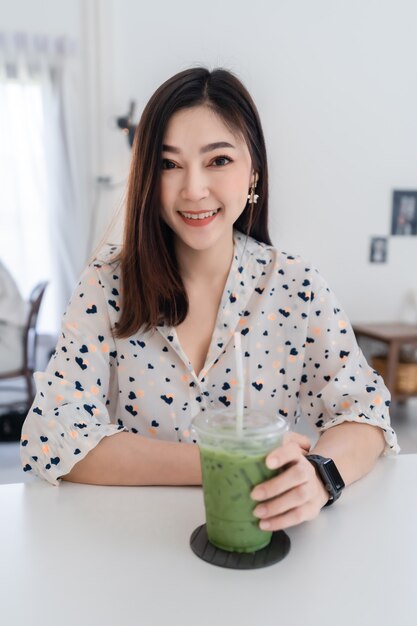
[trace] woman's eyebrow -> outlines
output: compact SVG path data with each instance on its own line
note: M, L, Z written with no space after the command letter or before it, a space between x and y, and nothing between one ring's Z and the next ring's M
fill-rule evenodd
M221 148L230 148L235 149L235 146L225 141L221 141L219 142L214 142L202 147L200 151L201 154L205 153ZM162 144L162 151L167 152L178 154L182 151L179 148L165 144Z

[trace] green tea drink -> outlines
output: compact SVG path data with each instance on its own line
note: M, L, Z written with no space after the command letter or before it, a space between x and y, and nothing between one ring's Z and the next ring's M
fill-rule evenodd
M207 412L196 417L193 422L200 450L208 538L212 544L227 551L244 552L252 552L264 548L270 541L273 533L259 529L259 521L252 513L257 503L249 496L253 488L278 473L278 470L270 470L266 467L265 458L270 451L281 444L282 436L288 427L285 419L258 414L244 414L242 434L237 435L235 415L229 411L222 412Z
M276 474L265 466L265 454L257 455L249 455L244 450L229 453L201 446L200 450L202 467L207 529L209 540L215 545L225 550L245 552L252 552L267 546L273 533L260 530L258 524L259 520L251 513L256 504L249 496L254 486Z

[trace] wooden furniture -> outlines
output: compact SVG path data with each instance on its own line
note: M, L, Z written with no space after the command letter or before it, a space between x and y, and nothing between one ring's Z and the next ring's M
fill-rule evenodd
M29 309L26 324L22 335L23 347L23 360L20 368L16 370L0 373L0 381L24 377L25 381L24 398L20 400L14 400L10 402L4 402L0 403L0 409L6 408L11 409L23 406L25 411L29 411L34 396L33 389L33 375L35 370L36 362L37 330L37 321L39 312L48 282L39 282L33 289L30 295L29 302ZM10 389L14 391L14 387L2 385L1 389L5 391Z
M204 521L203 495L200 487L107 487L64 483L57 488L36 479L26 484L0 485L0 615L3 626L247 626L261 625L296 626L415 626L417 622L416 582L417 578L417 500L415 493L417 458L416 454L381 459L366 477L346 488L335 505L323 509L318 518L287 530L292 545L289 554L281 562L263 569L241 571L220 568L200 560L189 548L191 532Z
M393 401L404 401L412 395L417 395L417 393L410 394L398 393L396 386L397 371L399 364L400 349L406 346L417 347L417 325L401 323L369 323L361 324L353 324L353 329L359 342L364 338L384 343L387 347L387 371L384 380L391 394Z

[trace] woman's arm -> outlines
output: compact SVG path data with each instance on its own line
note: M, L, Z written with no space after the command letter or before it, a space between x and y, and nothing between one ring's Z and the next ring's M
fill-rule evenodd
M67 310L63 318L61 334L55 351L45 371L35 373L36 396L23 426L21 440L21 458L24 471L35 474L53 484L58 484L57 478L68 473L76 463L81 461L102 438L124 430L123 425L112 423L108 408L111 372L116 370L117 351L112 333L107 302L114 287L118 286L117 275L112 265L94 263L85 270L73 293Z
M369 472L384 449L391 454L399 451L395 434L390 425L389 411L390 395L378 374L369 366L357 344L352 328L337 299L321 277L313 272L310 276L311 288L301 382L299 397L301 415L322 432L319 441L311 452L333 459L346 485L350 484ZM314 467L305 457L309 444L308 438L292 433L282 447L275 450L267 457L267 465L271 468L284 467L284 472L253 489L252 496L259 503L253 512L262 520L259 527L274 530L283 529L316 517L328 500L328 494Z
M201 474L199 452L197 445L148 439L134 433L120 432L113 435L104 437L97 445L62 478L72 482L103 485L201 485Z
M323 432L312 452L333 459L346 485L350 484L368 473L384 450L385 441L382 429L371 425L354 422L345 422Z
M291 432L284 445L270 453L265 461L269 468L286 467L283 472L255 488L252 493L253 499L259 502L253 513L261 519L260 528L267 530L278 530L290 527L316 517L328 499L328 494L314 467L305 457L309 442L308 438ZM359 479L371 470L384 448L385 442L382 430L378 427L350 422L344 422L325 431L311 452L333 459L346 485Z

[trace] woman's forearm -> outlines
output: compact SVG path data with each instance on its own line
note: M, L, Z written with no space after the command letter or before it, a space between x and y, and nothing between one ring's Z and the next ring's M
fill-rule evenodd
M201 471L199 453L197 445L148 439L132 433L121 432L111 436L103 438L98 445L89 452L86 457L77 463L63 479L72 482L102 485L201 485ZM359 479L371 470L384 448L384 438L381 429L370 425L351 422L345 422L325 431L311 452L334 459L346 485Z
M201 485L201 474L199 452L197 445L148 439L132 433L121 432L104 438L84 458L76 464L68 474L61 477L65 480L72 482L101 485Z
M333 459L346 485L357 480L369 472L384 449L385 442L382 430L374 426L352 422L344 422L323 432L323 433L311 452Z

